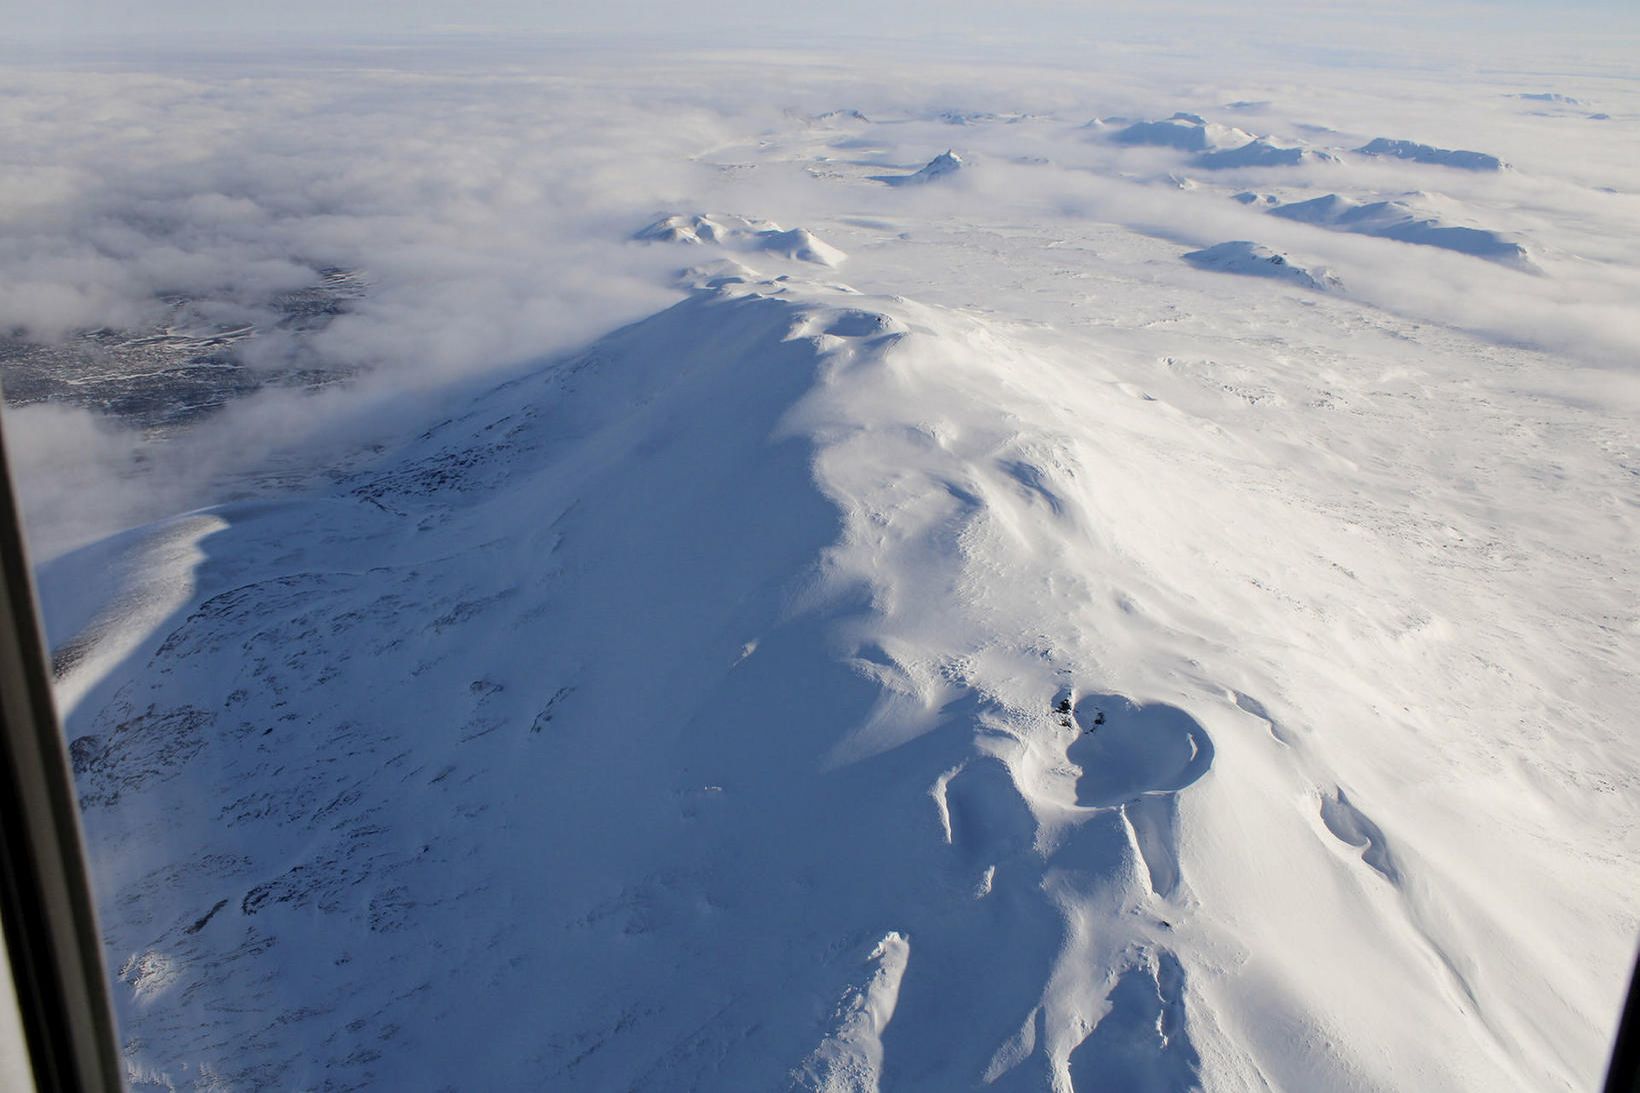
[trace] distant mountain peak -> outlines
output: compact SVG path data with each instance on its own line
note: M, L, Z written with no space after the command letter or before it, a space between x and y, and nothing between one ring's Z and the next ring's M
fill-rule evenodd
M912 184L922 184L954 175L965 167L963 159L950 148L936 156L915 173L909 175L887 176L872 176L874 180L893 186Z
M1313 272L1294 263L1284 255L1256 242L1241 240L1226 242L1182 255L1183 259L1198 268L1211 271L1279 279L1318 291L1339 288L1342 282L1326 271Z
M1473 151L1446 149L1411 141L1378 137L1356 150L1359 154L1397 158L1415 162L1476 171L1498 171L1507 166L1495 156Z

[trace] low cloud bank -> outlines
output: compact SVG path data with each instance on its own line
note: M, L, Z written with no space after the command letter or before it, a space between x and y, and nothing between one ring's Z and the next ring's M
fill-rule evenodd
M1570 364L1626 371L1640 355L1631 302L1640 294L1640 271L1611 228L1640 211L1640 179L1621 151L1640 104L1596 80L1609 121L1541 116L1515 94L1526 85L1500 72L1488 83L1311 58L1281 72L1232 53L1105 49L1098 64L1044 70L1003 49L994 63L904 58L894 67L818 49L697 54L555 47L488 52L467 46L238 57L0 69L0 130L10 167L0 186L0 329L30 341L70 342L90 328L147 329L183 296L200 323L253 324L262 332L237 350L253 369L329 368L352 378L318 394L266 389L188 431L159 440L85 410L42 405L11 410L7 422L38 552L44 558L113 530L277 482L300 481L410 420L445 387L565 350L676 300L677 250L634 243L632 233L661 215L720 211L773 219L786 226L913 212L996 222L1108 221L1195 248L1251 239L1340 273L1352 298L1405 315L1564 355ZM1275 190L1285 202L1335 191L1363 198L1401 192L1524 242L1544 276L1493 267L1466 257L1288 223L1219 192L1240 186ZM1200 189L1186 153L1119 144L1089 119L1164 117L1178 109L1276 139L1343 151L1341 162L1221 171ZM1518 170L1483 176L1349 155L1347 150L1383 133L1400 138L1464 143L1507 158ZM321 329L297 336L279 326L274 300L311 286L327 268L358 270L369 290ZM948 185L890 188L837 185L828 172L914 168L950 146L968 166ZM855 109L858 138L840 132L824 163L788 141L816 114ZM1565 155L1542 152L1551 135Z

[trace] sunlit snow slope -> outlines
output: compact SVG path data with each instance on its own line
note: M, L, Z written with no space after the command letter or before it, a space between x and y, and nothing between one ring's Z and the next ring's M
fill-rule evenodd
M471 351L493 371L397 372L242 421L282 430L314 406L347 454L308 481L142 526L51 560L40 575L133 1089L1039 1091L1587 1090L1598 1083L1639 920L1640 767L1627 736L1639 705L1634 337L1621 305L1636 275L1619 226L1629 199L1556 175L1531 140L1475 140L1518 166L1489 174L1347 151L1366 139L1231 105L1157 123L1214 137L1140 144L997 93L989 111L843 101L831 76L826 107L704 125L629 95L635 133L675 129L687 170L566 229L576 195L652 169L628 160L539 190L558 220L535 217L513 151L540 172L570 148L535 131L575 103L521 97L526 135L476 154L425 155L420 139L368 179L406 173L405 206L366 200L386 272L329 344L375 361ZM1454 229L1530 243L1531 269L1281 214L1315 203L1382 209L1431 171L1460 191L1416 198ZM507 350L549 302L589 312L568 353ZM535 77L451 118L432 91L395 118L454 141ZM1202 172L1198 152L1220 145L1299 157ZM453 173L456 198L429 215L413 163ZM755 98L788 76L730 67L715 77ZM322 204L302 231L345 238ZM1373 130L1457 142L1373 116ZM622 284L619 320L588 302Z
M1510 1088L1586 1082L1602 1019L1578 956L1579 888L1614 876L1591 849L1539 826L1556 801L1542 764L1582 762L1528 728L1539 679L1586 671L1517 629L1545 600L1500 544L1474 545L1476 517L1434 519L1390 502L1382 445L1420 443L1381 418L1349 445L1230 431L1082 360L955 313L811 283L721 277L655 317L482 393L328 493L284 503L232 506L146 531L153 596L169 607L188 572L192 593L117 669L64 667L80 781L135 1075L159 1084L245 1088L972 1088ZM1487 495L1489 482L1396 482L1397 496ZM1474 594L1490 596L1484 621L1453 627ZM91 625L82 662L121 631ZM1452 830L1500 835L1489 847L1449 837ZM1559 723L1554 732L1586 744L1587 725ZM78 555L43 576L73 580ZM1396 412L1439 414L1439 397Z

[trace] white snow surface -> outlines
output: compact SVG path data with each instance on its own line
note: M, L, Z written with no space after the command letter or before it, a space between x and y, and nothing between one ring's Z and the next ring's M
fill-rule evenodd
M1226 169L1185 188L1154 181L1186 155L1089 139L1080 120L1105 111L1155 118L1177 97L1127 71L1038 100L1041 75L904 69L883 84L799 58L671 59L699 91L686 107L623 58L619 73L445 75L425 97L358 84L347 111L303 110L273 146L319 142L315 212L282 211L300 240L355 240L382 289L326 346L377 360L484 353L422 384L386 410L362 387L230 417L235 440L311 413L332 440L305 478L289 454L258 488L155 520L51 560L39 571L133 1089L1494 1090L1580 1090L1598 1084L1640 917L1640 768L1627 732L1639 703L1635 472L1640 405L1622 304L1637 275L1621 226L1637 189L1616 152L1565 168L1519 136L1555 126L1494 86L1475 128L1517 171L1456 177L1442 220L1491 222L1544 253L1543 276L1333 229L1409 188L1393 158L1258 169L1282 205L1226 200L1252 182ZM1236 71L1201 100L1261 103L1257 117L1292 133L1322 108L1401 132L1390 93L1301 95ZM534 169L569 163L536 207L518 163L543 121L606 109L584 161L561 130ZM405 161L332 169L365 108L402 110ZM948 140L953 111L977 163L956 185L880 186ZM189 117L168 95L233 103L237 80L148 88L133 117ZM1349 292L1297 291L1261 276L1206 277L1180 256L1216 269L1341 277ZM561 344L522 324L561 294L577 312ZM732 105L783 81L804 89L790 109ZM1323 186L1338 193L1338 216L1284 217ZM355 78L328 66L289 97L303 103ZM516 138L472 122L502 104L520 118ZM610 132L644 151L641 173L597 142ZM257 173L220 168L222 187L253 187ZM455 150L427 157L430 130Z

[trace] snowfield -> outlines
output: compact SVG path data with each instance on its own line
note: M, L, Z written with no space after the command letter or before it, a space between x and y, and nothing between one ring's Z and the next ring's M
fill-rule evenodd
M722 101L653 113L654 86L599 68L515 86L527 124L448 168L418 159L401 221L285 209L265 239L342 239L330 264L373 271L370 298L315 343L381 381L248 402L222 419L252 454L238 458L208 423L166 444L221 461L216 493L155 494L145 523L47 558L38 571L133 1089L1266 1090L1583 1090L1598 1084L1640 921L1640 768L1629 737L1640 701L1633 291L1640 274L1623 231L1640 179L1616 152L1568 168L1533 142L1581 119L1533 114L1518 82L1447 94L1511 171L1458 171L1429 218L1398 204L1438 147L1341 156L1416 111L1364 88L1293 102L1288 83L1226 82L1165 121L1086 127L1088 116L1164 117L1178 94L1124 92L1116 75L1045 96L1034 73L937 71L869 87L825 64L763 56L671 61ZM643 172L619 191L603 145L532 199L505 149L529 147L555 99L615 103L597 133L651 133ZM645 287L536 331L519 314L541 283L569 298L608 270ZM464 148L471 76L442 73L417 120ZM1640 87L1601 83L1613 133L1640 120ZM794 90L778 112L733 98L773 73ZM374 166L335 188L389 186ZM466 351L423 316L473 331ZM1529 245L1532 270L1494 260Z

